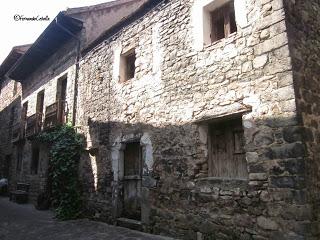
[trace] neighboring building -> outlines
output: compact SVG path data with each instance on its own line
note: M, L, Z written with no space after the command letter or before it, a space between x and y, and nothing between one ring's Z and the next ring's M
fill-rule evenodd
M11 189L15 187L15 181L30 182L30 201L34 202L39 194L45 191L47 176L48 152L47 146L36 141L34 137L41 131L45 131L59 124L74 123L76 115L77 86L80 52L105 30L112 27L115 23L140 7L145 2L141 0L122 0L117 2L101 4L91 7L69 9L59 13L56 17L28 50L10 70L10 77L21 83L22 89L22 95L19 103L22 109L19 124L12 136L13 150L15 157L15 167L12 167L12 175L14 180L10 181Z
M27 123L24 147L23 168L19 180L29 181L34 187L34 198L41 189L41 182L45 177L47 154L46 147L31 141L37 130L27 130L32 118L37 119L38 101L43 102L44 121L39 131L58 123L70 121L86 136L86 152L82 155L80 173L87 210L97 219L154 233L186 239L320 239L319 214L319 177L319 112L320 26L317 19L320 6L319 1L261 0L151 0L147 1L121 1L83 8L71 9L58 15L58 21L53 21L40 37L10 71L10 77L22 83L22 107L28 102ZM15 148L20 151L18 142Z
M0 68L0 134L0 178L4 177L7 178L13 175L9 171L14 168L14 152L13 152L11 139L13 130L15 129L16 125L19 120L21 108L21 86L19 83L8 78L9 71L12 67L17 61L26 51L31 45L23 45L14 47L3 62Z

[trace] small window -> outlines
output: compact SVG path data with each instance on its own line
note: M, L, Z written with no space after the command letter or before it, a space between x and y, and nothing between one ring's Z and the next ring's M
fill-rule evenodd
M32 154L31 169L31 174L37 174L38 172L38 168L39 160L40 150L38 146L33 146L32 150Z
M131 143L127 143L124 152L124 174L125 176L129 176L133 175L140 176L141 174L141 167L142 169L141 162L141 147L139 142L135 142Z
M210 11L211 35L210 33L211 38L211 42L214 42L227 37L232 33L236 32L237 28L235 18L234 4L233 1L231 1L223 6L211 12Z
M208 170L209 176L227 178L242 179L246 179L248 174L244 148L245 144L244 139L244 135L241 118L238 119L228 120L218 123L213 123L209 125L209 159Z
M135 72L135 63L136 59L135 50L133 49L121 55L120 64L120 81L123 82L124 82L133 78L134 78Z

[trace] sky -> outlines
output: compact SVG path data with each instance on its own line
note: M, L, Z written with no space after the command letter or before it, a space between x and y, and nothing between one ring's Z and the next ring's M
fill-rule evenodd
M0 65L14 46L33 43L59 12L72 7L79 7L97 4L110 1L111 0L9 0L4 2L0 10L0 28L2 31L0 39ZM21 20L24 18L33 18L31 17L47 19L45 18L48 17L49 21L45 20L37 21L31 21Z

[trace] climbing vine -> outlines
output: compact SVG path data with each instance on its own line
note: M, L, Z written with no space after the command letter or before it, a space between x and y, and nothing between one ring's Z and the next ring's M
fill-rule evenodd
M81 192L78 175L78 167L80 155L83 148L83 142L81 136L77 134L74 128L70 126L59 126L48 132L42 132L38 137L39 141L47 143L50 147L49 156L48 178L47 187L47 195L51 202L51 205L55 210L57 218L64 220L77 218L81 213L81 208L82 204L81 199Z

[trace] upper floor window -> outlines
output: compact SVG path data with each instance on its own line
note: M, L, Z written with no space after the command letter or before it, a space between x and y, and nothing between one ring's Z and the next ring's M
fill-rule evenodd
M13 85L14 83L13 88L13 95L14 97L17 93L18 84L15 80L14 82Z
M28 101L24 103L22 109L21 116L21 120L24 121L27 119L28 105Z
M236 32L237 31L237 27L235 17L234 2L232 1L215 10L210 12L210 16L211 34L210 33L211 42L215 42L216 41L227 37L232 33Z
M132 49L127 52L121 55L120 60L120 82L124 82L133 78L134 78L135 72L135 62L136 60L135 49Z
M194 45L195 49L199 50L203 49L203 47L221 39L226 38L231 34L238 31L238 30L247 26L247 12L246 5L245 1L241 0L194 0L191 14L192 20L194 39Z
M36 109L37 113L42 114L43 114L44 104L44 90L43 90L37 94L37 98Z
M67 75L64 76L58 79L57 86L57 92L56 97L57 101L66 101L67 93Z

